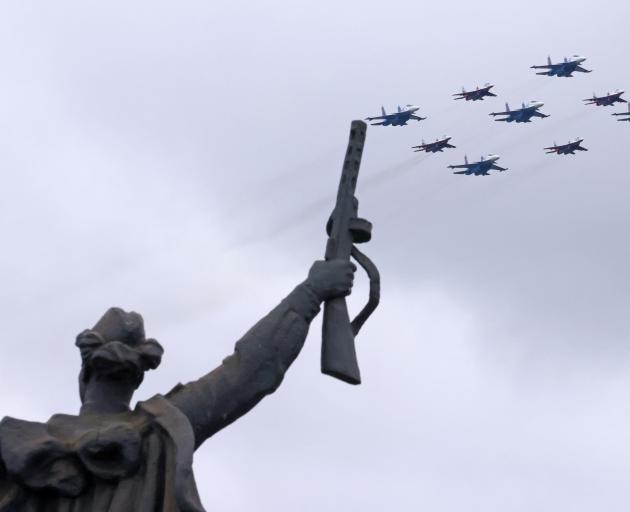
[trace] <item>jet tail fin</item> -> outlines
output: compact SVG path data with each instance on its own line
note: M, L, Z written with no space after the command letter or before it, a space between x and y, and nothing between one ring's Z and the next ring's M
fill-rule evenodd
M510 110L509 104L507 101L505 104L506 112L509 112Z
M551 58L549 55L547 58L547 63L550 67L552 64Z
M383 116L386 116L387 115L384 106L381 107L381 112Z
M465 164L468 165L469 163L467 155L465 155L464 160Z

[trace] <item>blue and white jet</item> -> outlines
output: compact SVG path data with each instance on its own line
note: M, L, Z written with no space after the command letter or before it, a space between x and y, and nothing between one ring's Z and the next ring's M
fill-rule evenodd
M494 86L493 84L487 83L481 88L477 86L475 90L467 91L463 87L461 93L452 94L455 100L464 99L467 101L475 101L482 100L486 97L494 97L498 96L490 91Z
M465 170L455 172L452 174L457 174L481 176L486 176L490 174L489 171L492 170L505 171L509 169L501 167L496 163L500 158L500 156L495 154L491 154L486 157L481 156L480 160L477 162L469 163L467 156L465 156L465 163L457 165L449 165L448 169L456 169L460 168Z
M611 106L618 102L621 103L628 103L625 99L621 98L625 91L618 89L614 93L607 92L606 95L598 97L594 92L593 97L588 99L583 100L586 105L607 106Z
M624 118L620 118L616 120L619 121L630 121L630 103L628 106L628 112L614 113L611 115L616 116L627 116Z
M381 108L382 116L368 117L365 119L368 121L380 120L380 122L372 123L372 125L395 126L405 126L409 120L421 121L427 118L415 114L421 107L414 105L407 104L403 109L399 106L397 107L397 111L393 113L387 114L383 106Z
M495 119L495 121L502 121L510 123L512 122L521 123L526 123L531 122L531 117L536 117L545 118L550 116L539 112L539 109L545 104L534 100L525 105L524 101L521 108L515 110L511 110L508 103L505 104L506 110L505 112L495 112L488 114L493 117L500 116L507 116L503 118Z
M449 148L455 148L455 146L449 143L452 137L448 136L445 136L441 139L435 139L437 141L426 143L423 139L420 146L413 146L412 148L416 152L421 152L423 151L429 153L443 152L444 149Z
M550 55L547 59L547 65L535 65L530 67L533 69L543 69L546 71L537 72L536 75L541 75L563 77L572 77L574 72L589 73L593 71L585 69L581 64L585 62L586 58L578 55L575 55L569 58L565 57L563 61L558 63L552 63Z
M566 144L562 145L557 145L554 141L554 146L545 148L546 154L569 155L568 154L574 155L576 151L588 151L588 149L580 145L585 139L576 138L571 140Z

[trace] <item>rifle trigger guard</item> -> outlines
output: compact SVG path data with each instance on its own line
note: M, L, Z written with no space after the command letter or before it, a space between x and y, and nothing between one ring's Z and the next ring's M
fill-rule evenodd
M377 267L370 259L355 246L353 244L351 255L355 260L367 273L369 280L369 298L367 303L354 319L351 323L352 332L356 336L365 322L371 315L378 306L380 299L380 275Z

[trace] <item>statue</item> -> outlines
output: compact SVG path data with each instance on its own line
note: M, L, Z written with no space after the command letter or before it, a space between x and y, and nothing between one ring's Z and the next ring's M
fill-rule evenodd
M142 316L116 308L110 308L92 328L83 331L75 338L81 357L79 391L82 404L78 415L55 414L45 424L6 417L0 422L0 512L203 512L192 471L193 452L210 437L245 414L263 398L278 389L288 368L300 352L312 320L318 314L322 302L336 304L350 293L356 268L349 260L350 253L359 254L350 243L347 256L314 262L305 281L300 284L237 342L233 353L211 372L195 381L178 385L164 395L157 395L130 410L131 396L142 382L144 372L157 368L164 350L157 340L146 338ZM334 223L339 223L340 209L338 201L329 236L341 236ZM347 327L355 334L366 317L365 312ZM342 370L329 368L327 372L349 382ZM360 254L357 261L368 268L372 263ZM355 228L364 221L356 220L350 222ZM343 330L339 318L335 318L336 325ZM356 200L349 211L356 213Z

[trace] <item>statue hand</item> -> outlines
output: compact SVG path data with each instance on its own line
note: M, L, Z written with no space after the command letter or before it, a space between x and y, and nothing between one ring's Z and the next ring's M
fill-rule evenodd
M349 261L337 259L328 261L318 260L312 266L307 277L306 284L314 291L318 298L322 301L345 296L350 294L352 288L356 266Z

